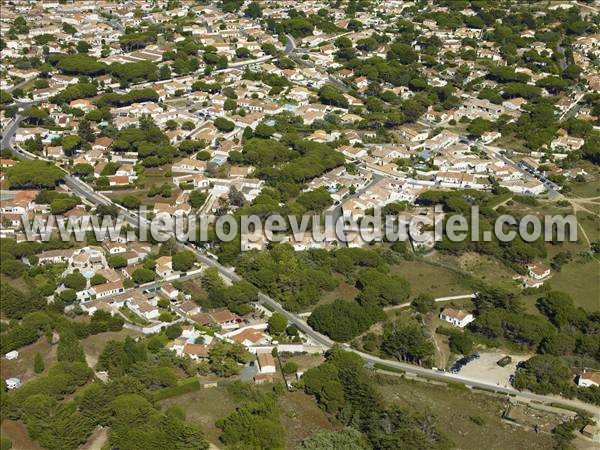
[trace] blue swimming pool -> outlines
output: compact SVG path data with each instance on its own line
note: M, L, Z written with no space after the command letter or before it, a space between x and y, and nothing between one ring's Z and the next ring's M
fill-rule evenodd
M226 158L227 160L226 156L222 155L216 155L209 161L212 163L219 165L225 162Z

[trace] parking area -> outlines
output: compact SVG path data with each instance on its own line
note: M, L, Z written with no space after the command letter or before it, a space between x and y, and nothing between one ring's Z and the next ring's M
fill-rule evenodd
M521 361L529 359L531 355L511 355L512 362L503 367L499 366L497 362L508 354L500 352L480 352L480 358L474 360L463 366L459 373L460 376L476 380L497 384L501 386L510 386L509 377L515 373L516 365Z

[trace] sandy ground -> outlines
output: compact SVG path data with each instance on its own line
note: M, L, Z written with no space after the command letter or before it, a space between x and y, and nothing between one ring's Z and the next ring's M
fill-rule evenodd
M0 429L1 434L12 441L12 450L43 450L36 442L32 441L28 434L26 429L22 422L7 419L2 422Z
M501 386L510 386L509 377L515 373L517 363L528 359L533 355L509 355L512 359L511 363L504 367L500 367L497 363L507 353L497 352L480 352L480 359L472 361L462 368L459 374L460 376L477 380L498 384Z
M101 450L106 443L108 438L108 432L107 428L100 427L95 431L94 431L88 440L84 445L79 448L79 450Z

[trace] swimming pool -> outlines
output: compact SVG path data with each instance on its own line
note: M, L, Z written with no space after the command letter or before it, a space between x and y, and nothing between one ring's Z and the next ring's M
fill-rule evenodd
M227 160L226 156L222 155L216 155L209 161L212 163L219 165L225 162L226 158Z
M85 270L80 272L82 273L82 274L85 278L90 279L94 276L95 272L96 271L90 270Z

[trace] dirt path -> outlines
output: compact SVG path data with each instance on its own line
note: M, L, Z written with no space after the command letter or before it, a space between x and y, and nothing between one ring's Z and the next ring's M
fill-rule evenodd
M102 450L106 443L108 439L108 428L100 427L94 431L88 440L84 445L79 448L79 450Z
M572 213L576 216L578 212L584 212L590 214L594 216L599 216L596 212L586 208L586 204L600 205L600 195L595 197L590 197L584 198L580 197L572 198L565 197L564 200L568 202L572 208ZM586 241L587 245L591 247L591 241L585 230L581 224L577 221L578 228Z
M12 450L42 450L42 448L34 441L30 438L25 427L22 422L5 419L2 423L0 430L3 437L9 438L12 442Z

